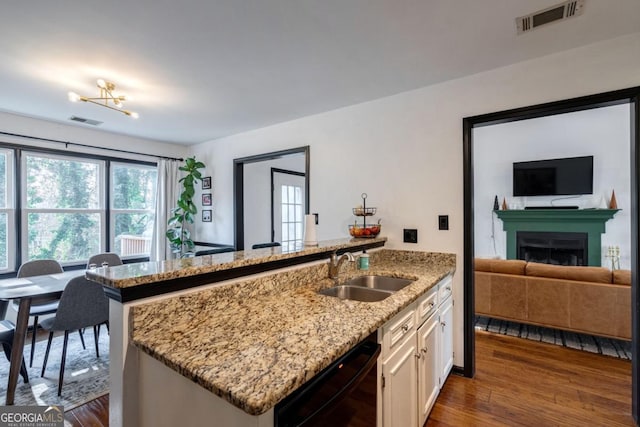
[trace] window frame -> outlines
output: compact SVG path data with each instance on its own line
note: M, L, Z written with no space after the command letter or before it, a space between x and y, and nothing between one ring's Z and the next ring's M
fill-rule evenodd
M107 165L104 160L75 156L70 154L66 155L28 150L24 150L21 154L20 162L21 166L20 176L16 178L20 180L21 194L19 208L21 220L21 232L20 236L21 250L21 260L29 260L28 229L28 217L30 213L51 214L71 214L75 213L84 214L98 214L100 219L99 240L99 251L103 253L106 249L106 215L105 196L106 192L105 177ZM28 174L27 165L27 159L29 156L66 161L76 161L98 165L98 173L97 196L98 204L97 208L29 208L27 205L27 178ZM83 260L69 260L60 262L62 266L81 265Z
M148 209L127 209L115 208L114 205L115 188L114 181L115 175L114 171L116 167L121 166L131 165L132 162L112 161L109 166L109 197L108 206L109 214L108 218L109 224L109 234L110 250L115 252L116 244L116 215L121 214L141 214L150 213L153 217L154 223L156 216L157 188L153 207ZM148 258L150 254L140 254L124 255L118 254L123 260L136 259L143 257ZM133 166L142 169L157 170L157 166L153 166L146 164L136 164ZM156 176L156 187L157 185L157 174Z
M16 272L16 247L18 239L16 231L16 200L15 196L16 192L15 168L16 158L16 150L4 147L0 147L0 153L5 154L7 162L5 171L6 175L5 177L6 189L5 188L6 204L5 208L0 207L0 214L5 213L7 217L6 243L7 263L7 268L0 267L0 274Z
M0 140L0 150L6 150L13 153L12 167L11 172L7 177L8 186L7 193L7 203L12 202L13 212L9 217L10 231L12 235L12 239L7 238L8 254L9 252L8 268L0 270L0 278L7 278L16 277L18 267L24 262L23 253L26 242L23 242L23 216L21 206L23 202L23 186L21 176L25 174L22 165L23 154L29 152L37 154L45 154L61 156L63 158L72 158L96 160L105 162L107 174L112 162L142 165L157 167L157 162L94 154L78 151L69 151L31 145L22 144ZM106 220L103 226L104 233L101 237L101 246L108 252L111 248L109 220ZM105 178L101 187L101 200L106 211L105 218L109 217L110 207L107 199L109 181ZM69 270L84 268L87 260L83 260L75 263L65 263L62 268ZM148 255L125 260L124 262L142 262L150 260Z

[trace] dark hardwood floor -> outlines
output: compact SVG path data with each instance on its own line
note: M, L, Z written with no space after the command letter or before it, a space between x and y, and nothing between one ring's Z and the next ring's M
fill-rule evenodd
M442 389L425 427L460 426L612 426L635 426L631 413L631 362L610 357L517 338L476 331L476 376L472 379L451 375Z
M428 420L424 427L509 426L635 426L631 414L631 362L518 338L491 334L486 332L476 332L476 352L477 368L476 377L472 379L451 375L445 384ZM108 395L66 412L67 421L74 426L108 426Z

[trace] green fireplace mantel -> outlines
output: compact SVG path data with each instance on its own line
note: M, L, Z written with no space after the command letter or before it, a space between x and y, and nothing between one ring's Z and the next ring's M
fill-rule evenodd
M605 232L605 223L617 213L619 209L531 209L529 210L502 210L494 211L503 222L503 229L507 234L507 259L517 259L516 248L516 232L521 231L556 232L579 232L588 234L588 266L601 266L601 234Z

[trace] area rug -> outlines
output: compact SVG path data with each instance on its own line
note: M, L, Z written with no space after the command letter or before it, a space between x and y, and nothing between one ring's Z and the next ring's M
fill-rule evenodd
M44 377L40 377L47 341L46 339L36 343L36 350L32 369L28 367L29 383L25 384L20 375L16 390L15 405L63 405L65 412L109 392L109 336L102 326L99 341L100 358L96 358L93 329L87 327L84 337L87 349L83 349L78 332L74 332L69 335L65 372L61 396L57 396L58 379L63 343L63 336L54 336ZM0 404L4 406L9 368L9 363L3 353L0 353ZM30 352L30 345L26 345L24 351L24 355L27 365Z
M479 330L527 339L535 341L553 344L589 352L601 354L628 360L632 359L631 346L631 342L621 340L606 338L536 326L480 316L476 316L475 321L475 329Z

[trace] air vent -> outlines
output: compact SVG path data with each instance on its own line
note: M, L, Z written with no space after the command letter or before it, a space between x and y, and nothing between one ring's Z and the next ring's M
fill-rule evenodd
M584 0L571 0L534 13L516 18L517 32L519 34L525 33L544 25L581 15L584 9Z
M72 116L68 119L70 120L90 125L97 126L98 126L104 123L103 122L91 119L84 118L76 116Z

